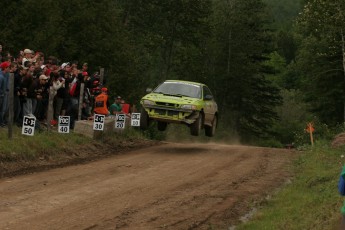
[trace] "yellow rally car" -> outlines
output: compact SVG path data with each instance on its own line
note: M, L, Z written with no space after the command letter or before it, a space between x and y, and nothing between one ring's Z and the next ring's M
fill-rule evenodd
M142 98L140 102L142 108L141 111L140 125L142 129L147 129L151 121L157 121L158 130L164 131L169 123L181 123L189 126L191 135L198 136L203 128L205 131L205 135L210 137L214 136L218 118L218 107L210 90L205 84L195 82L176 80L167 80L156 87L153 91L148 90L149 93Z

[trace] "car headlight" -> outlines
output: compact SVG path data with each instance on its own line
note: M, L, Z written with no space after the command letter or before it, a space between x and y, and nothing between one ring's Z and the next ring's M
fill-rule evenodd
M154 105L154 102L150 100L143 100L143 105Z
M181 109L195 110L198 108L194 105L189 105L191 104L187 105L181 105Z

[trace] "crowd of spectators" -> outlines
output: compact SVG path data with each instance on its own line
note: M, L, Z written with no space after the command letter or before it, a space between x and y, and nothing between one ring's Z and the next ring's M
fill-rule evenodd
M52 56L47 57L41 52L36 52L27 48L19 52L17 56L13 57L10 53L3 54L2 49L0 45L0 127L5 127L9 122L9 109L8 100L10 91L9 86L10 73L13 73L14 79L14 99L13 104L14 110L13 123L22 126L22 120L24 116L35 116L38 121L49 124L56 125L59 115L70 116L71 124L71 128L74 129L74 122L78 117L81 82L84 83L84 88L81 119L88 119L93 113L95 97L101 93L102 86L100 76L98 72L90 74L88 70L88 63L83 63L80 67L78 61L72 61L60 62L56 57ZM47 113L48 109L49 95L54 96L53 107L53 120L47 122Z

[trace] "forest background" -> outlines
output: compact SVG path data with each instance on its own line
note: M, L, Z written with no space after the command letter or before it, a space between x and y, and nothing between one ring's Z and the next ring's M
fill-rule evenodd
M20 50L28 48L58 57L61 63L78 59L79 63L88 62L92 72L98 71L100 67L105 68L105 76L106 84L112 93L122 95L129 103L137 105L147 87L153 87L165 79L177 79L195 81L206 83L211 89L219 106L220 122L216 138L221 139L229 138L238 139L243 143L250 143L271 146L280 146L293 143L297 145L308 143L309 136L304 132L307 122L313 122L316 130L315 138L331 138L334 134L343 130L344 120L345 89L344 56L345 51L343 25L345 25L345 2L341 0L167 0L101 0L97 1L85 0L14 0L1 4L0 25L0 42L5 50L16 56Z

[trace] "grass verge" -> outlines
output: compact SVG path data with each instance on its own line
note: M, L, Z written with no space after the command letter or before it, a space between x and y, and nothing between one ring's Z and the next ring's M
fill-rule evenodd
M18 159L31 160L35 159L43 154L55 155L54 154L72 146L76 146L85 144L91 141L90 139L81 135L71 133L69 134L60 134L56 132L50 132L44 131L40 132L36 131L34 136L26 136L21 134L21 129L15 127L13 131L13 136L11 140L8 137L7 129L0 129L0 138L1 142L0 149L0 159L7 160L16 160Z
M317 142L314 147L301 151L300 155L293 165L294 175L294 179L272 197L268 200L262 202L258 210L250 221L237 226L235 230L256 229L297 229L295 230L306 229L322 230L329 229L339 229L340 213L340 209L342 205L343 199L338 193L337 188L337 184L341 169L345 162L343 156L345 148L332 149L327 142Z
M62 167L91 161L118 154L124 151L154 145L156 142L149 140L138 131L129 129L119 133L105 134L97 140L78 134L72 132L68 134L61 134L56 132L56 130L36 132L34 136L26 136L21 134L21 129L14 127L12 140L7 138L7 129L0 129L0 178L7 176L13 176L41 171L58 167Z

